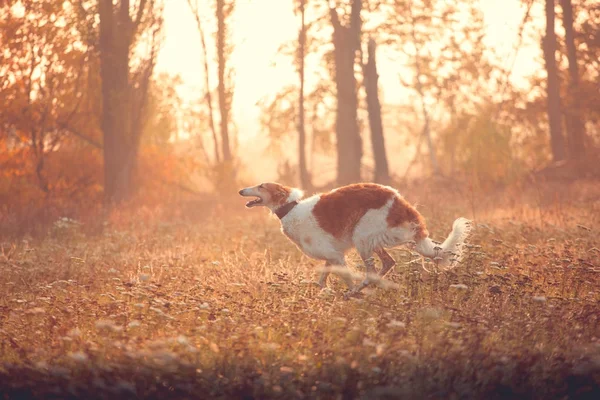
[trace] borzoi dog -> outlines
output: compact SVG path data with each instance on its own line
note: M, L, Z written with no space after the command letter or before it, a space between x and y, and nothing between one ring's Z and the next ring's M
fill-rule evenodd
M281 231L304 253L310 257L325 261L325 266L320 276L318 283L322 288L326 287L326 282L332 267L345 267L345 253L352 248L356 248L366 267L366 279L355 287L349 274L341 274L350 289L349 294L356 294L373 281L375 276L383 277L396 263L384 249L411 243L417 252L432 259L439 267L446 268L453 266L460 257L465 239L470 229L470 221L464 218L454 220L452 232L443 243L437 244L430 239L423 216L400 195L398 191L390 187L371 183L352 184L335 189L327 193L318 194L305 198L301 190L276 183L264 183L256 186L245 188L239 191L239 195L257 197L247 203L246 207L264 206L271 210L281 221ZM373 253L378 255L383 265L381 271L377 275Z

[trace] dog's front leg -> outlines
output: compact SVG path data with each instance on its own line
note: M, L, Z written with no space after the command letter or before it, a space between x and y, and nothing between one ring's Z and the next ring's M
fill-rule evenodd
M327 280L331 272L332 267L337 266L340 268L335 273L340 276L348 286L349 291L352 291L354 287L354 283L345 263L345 261L343 258L339 260L330 260L326 261L324 266L321 272L318 282L315 283L323 289L326 289Z
M333 267L337 267L334 271L336 275L343 279L347 286L349 290L353 290L354 284L351 274L347 267L344 256L340 254L339 258L334 258L330 259L326 262L325 267L321 275L321 279L319 281L320 283L322 279L325 284L328 275Z

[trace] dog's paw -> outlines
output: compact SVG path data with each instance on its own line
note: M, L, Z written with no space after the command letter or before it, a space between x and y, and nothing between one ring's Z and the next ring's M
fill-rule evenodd
M358 298L361 294L360 290L356 290L356 288L355 288L345 292L343 295L344 300L348 300Z
M319 293L319 297L324 298L332 297L335 294L333 290L327 287L323 287Z

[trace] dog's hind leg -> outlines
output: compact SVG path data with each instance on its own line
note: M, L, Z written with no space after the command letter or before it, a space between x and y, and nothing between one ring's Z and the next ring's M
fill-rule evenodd
M381 248L374 251L376 252L382 263L382 268L378 276L383 277L387 274L390 269L394 267L396 263L394 259L387 253L385 249Z
M325 288L327 283L328 276L330 275L330 268L332 264L328 261L326 261L321 273L319 279L317 283L321 288Z
M377 279L377 272L375 268L375 261L372 256L372 252L365 252L359 251L359 252L364 263L366 268L366 275L364 280L348 293L349 296L357 294L371 283L373 279Z

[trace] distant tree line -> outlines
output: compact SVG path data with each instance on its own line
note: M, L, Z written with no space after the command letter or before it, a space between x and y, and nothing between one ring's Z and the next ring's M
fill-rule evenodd
M297 157L282 170L304 188L313 188L320 169L315 154L335 157L335 185L367 180L385 183L408 176L417 164L425 174L467 177L494 183L506 183L521 173L550 164L571 165L577 173L590 170L590 160L596 160L600 128L600 8L595 0L522 0L524 14L514 51L515 55L531 31L542 49L541 72L530 77L527 91L511 85L512 64L507 65L485 43L486 32L479 0L292 0L298 23L298 38L281 46L281 56L293 59L298 79L261 102L261 123L268 134L273 149L292 140L297 146ZM234 92L231 25L236 9L235 0L187 1L201 40L199 72L204 78L204 91L195 104L183 104L177 93L178 78L157 74L154 69L163 34L163 0L23 0L0 3L0 78L0 200L9 205L19 199L30 199L31 203L100 199L108 206L125 201L145 187L156 185L194 192L193 174L206 176L217 190L229 190L238 178L240 167L235 119L231 111ZM398 78L409 94L405 104L395 105L382 99L378 67L383 51L397 61ZM544 6L545 30L537 32L531 23L534 8ZM390 167L400 153L408 161L406 171ZM406 141L403 149L390 148L390 142L401 136ZM183 140L177 136L183 131L192 135ZM562 24L564 35L557 34L557 24Z

